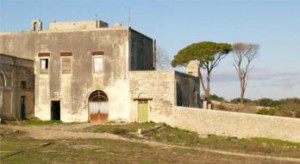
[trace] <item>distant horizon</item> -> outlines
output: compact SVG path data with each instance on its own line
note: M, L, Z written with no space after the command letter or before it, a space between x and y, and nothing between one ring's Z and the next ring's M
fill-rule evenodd
M246 90L245 98L256 99L262 98L281 99L287 98L300 97L300 66L297 55L300 51L300 31L299 11L300 1L294 0L247 0L243 1L235 0L167 0L163 1L157 0L104 0L100 1L96 0L88 0L84 1L76 0L54 0L50 1L34 0L0 0L0 32L29 31L31 21L35 19L39 19L43 22L44 27L48 27L50 22L55 20L59 21L102 20L112 25L117 22L121 23L125 26L129 25L138 31L152 38L155 38L158 46L163 48L171 59L181 49L192 43L204 41L223 42L232 44L238 42L253 43L260 44L259 57L252 62L253 69L250 75L249 84ZM229 100L235 98L239 98L239 82L235 71L232 65L233 59L230 53L212 73L212 89L211 94L216 94ZM180 68L175 68L178 70L183 70Z

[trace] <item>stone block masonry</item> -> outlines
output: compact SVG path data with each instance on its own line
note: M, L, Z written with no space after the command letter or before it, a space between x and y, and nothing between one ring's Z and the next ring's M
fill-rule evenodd
M289 118L273 116L268 116L252 114L230 112L211 110L205 110L196 108L178 107L173 107L173 115L169 119L161 120L156 120L156 122L164 122L174 127L188 130L196 132L199 134L210 134L224 136L228 136L240 138L245 138L260 137L277 139L290 141L295 142L300 142L300 119L293 118Z

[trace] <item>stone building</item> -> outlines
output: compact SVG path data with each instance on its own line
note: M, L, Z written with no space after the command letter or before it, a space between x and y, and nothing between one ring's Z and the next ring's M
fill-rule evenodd
M15 118L22 119L33 116L34 113L33 108L34 99L33 94L34 96L34 83L33 64L33 60L23 59L19 58L2 54L0 54L0 118L7 119L11 119Z
M105 121L154 121L162 114L171 115L174 106L181 106L200 107L199 84L198 78L194 76L174 71L155 71L155 40L129 27L123 27L121 24L117 23L110 27L105 22L97 20L91 21L51 22L48 30L43 30L42 21L36 20L31 23L31 31L25 32L0 33L0 53L16 58L16 57L34 61L29 69L34 70L34 78L30 75L26 75L34 84L34 106L28 107L28 111L34 111L34 116L44 120L56 119L66 122L81 122L88 121L92 122ZM21 107L16 107L16 111L21 111ZM0 61L0 68L4 65ZM20 80L17 76L15 80Z

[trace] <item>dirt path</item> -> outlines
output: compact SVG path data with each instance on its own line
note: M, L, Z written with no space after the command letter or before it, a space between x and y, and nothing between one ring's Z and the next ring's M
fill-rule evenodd
M97 125L98 124L85 123L87 124L62 125L64 124L58 125L51 125L29 126L7 125L2 127L13 129L26 132L29 137L36 139L48 140L57 139L88 139L97 138L106 139L121 140L131 142L147 144L154 147L159 146L157 147L170 148L177 148L190 149L207 152L233 156L246 157L257 159L265 159L276 160L282 162L299 162L300 164L300 159L284 157L279 157L259 155L254 155L242 153L238 153L211 149L182 146L166 144L158 142L152 141L141 140L131 139L125 138L117 135L106 133L100 133L84 132L83 129ZM1 124L0 127L1 129Z
M40 139L44 140L51 139L82 139L99 138L103 138L120 140L124 140L125 138L120 137L120 136L107 133L101 133L83 132L82 130L85 128L90 127L96 125L94 124L76 124L72 125L50 125L30 126L21 126L9 125L4 127L10 128L12 129L26 132L29 137L36 139Z

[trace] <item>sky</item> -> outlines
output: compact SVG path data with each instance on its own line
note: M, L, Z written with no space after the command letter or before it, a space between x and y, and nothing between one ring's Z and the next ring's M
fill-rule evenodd
M232 44L238 42L251 43L260 44L259 56L252 62L252 70L249 76L248 86L245 95L246 98L255 99L266 97L277 99L292 97L300 97L300 60L298 60L300 53L300 0L0 0L0 32L23 31L28 31L30 28L30 22L35 19L39 19L44 23L44 28L48 28L49 23L53 21L71 21L100 19L111 24L119 22L125 26L129 26L157 40L157 46L164 50L171 60L175 56L179 50L190 44L203 41L223 42ZM212 93L230 99L239 97L239 80L233 66L233 57L230 53L212 72ZM175 68L182 71L182 68Z

